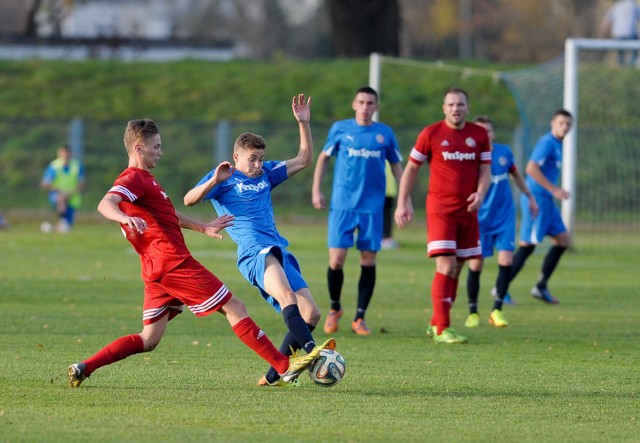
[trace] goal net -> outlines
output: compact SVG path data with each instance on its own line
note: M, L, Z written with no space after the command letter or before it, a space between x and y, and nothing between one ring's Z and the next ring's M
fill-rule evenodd
M592 39L569 39L566 43L564 56L549 63L528 69L502 74L517 101L523 126L522 137L525 160L530 153L538 137L549 130L550 117L557 108L564 107L574 114L574 128L564 140L562 186L574 195L562 205L563 218L570 230L602 235L603 239L611 233L636 234L640 233L640 134L638 102L640 98L640 70L628 63L633 51L640 51L640 42ZM625 57L626 62L620 63L620 56Z
M640 240L640 224L640 69L628 65L631 50L640 50L640 42L592 39L568 39L564 56L543 64L525 69L500 73L383 56L372 54L370 62L369 83L381 92L381 96L388 100L391 90L385 90L381 75L381 65L408 66L414 68L451 71L449 75L476 75L499 80L509 88L517 104L521 124L510 136L498 134L501 140L511 140L519 167L522 171L538 138L550 130L550 119L557 108L567 108L574 116L574 126L564 141L562 186L570 191L574 197L562 203L563 218L570 232L588 235L589 242L606 243L611 235ZM627 65L619 64L620 50L626 56ZM486 87L489 92L493 82L487 82Z

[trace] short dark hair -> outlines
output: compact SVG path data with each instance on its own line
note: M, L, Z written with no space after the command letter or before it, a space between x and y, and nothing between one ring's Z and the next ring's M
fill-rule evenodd
M357 96L360 93L364 93L374 95L376 99L377 102L378 98L378 94L376 91L376 90L369 86L363 86L359 88L358 88L355 95Z
M467 92L463 89L458 87L449 87L446 92L445 95L445 96L449 94L460 94L464 95L468 103L469 99L469 96Z
M477 115L473 120L474 123L487 124L491 124L493 127L493 122L489 116L485 115Z
M266 149L266 143L263 137L257 134L249 132L241 133L236 140L234 146L234 151L241 149Z
M567 110L563 108L560 108L556 110L553 115L553 118L560 115L565 116L571 118L573 118L572 114Z

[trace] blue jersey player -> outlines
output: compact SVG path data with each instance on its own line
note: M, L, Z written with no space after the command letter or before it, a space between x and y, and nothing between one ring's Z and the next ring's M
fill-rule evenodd
M492 148L491 177L491 184L480 209L478 214L482 252L482 259L470 259L467 281L467 288L470 313L465 323L466 327L475 327L479 326L478 303L478 297L480 286L480 276L483 266L483 258L492 257L495 248L498 252L498 263L499 269L493 294L495 300L494 305L489 317L489 322L497 327L506 327L508 323L503 314L502 309L503 302L507 300L509 282L515 245L516 210L510 186L509 175L513 178L514 183L522 192L527 201L528 208L534 217L537 212L538 208L535 200L515 164L513 153L507 145L493 143L495 136L493 124L490 118L486 116L478 116L473 121L487 129Z
M366 86L357 90L352 105L356 118L335 122L330 129L327 140L318 158L315 169L312 190L312 199L315 209L324 209L327 205L320 187L330 158L335 156L335 164L328 223L329 264L327 277L331 308L324 325L324 333L331 334L338 330L338 322L343 313L340 300L344 277L343 268L349 248L355 244L360 253L361 272L358 287L357 310L350 328L357 334L365 336L372 334L364 321L366 310L373 295L376 277L376 254L380 250L383 231L383 217L386 187L385 162L389 162L395 180L399 183L402 173L402 159L394 133L390 127L373 120L375 113L378 109L378 94L373 88Z
M557 266L562 255L569 246L570 242L570 237L554 199L563 200L570 198L570 193L558 185L562 162L562 141L572 126L572 116L566 109L559 109L554 114L550 124L551 130L537 141L526 167L527 176L526 181L534 196L539 206L538 216L534 217L527 205L521 199L521 215L520 246L514 257L510 279L513 280L535 248L547 235L551 237L552 245L544 259L538 281L531 291L533 297L549 304L557 304L558 300L552 296L547 287L548 280Z
M217 213L236 216L233 225L225 229L237 245L238 267L243 276L253 285L257 287L263 297L277 312L281 312L289 332L280 347L282 353L290 355L303 348L311 358L316 359L321 349L335 349L335 339L330 339L317 347L311 333L322 315L303 277L297 260L287 249L288 241L280 235L276 227L270 191L293 175L311 165L313 158L313 148L310 124L310 97L307 101L302 93L293 98L292 109L300 129L300 145L297 157L284 161L265 161L266 142L261 136L251 133L242 133L235 141L233 156L235 166L225 161L208 173L184 197L185 206L193 206L203 200L210 200ZM286 386L272 366L259 381L259 385Z

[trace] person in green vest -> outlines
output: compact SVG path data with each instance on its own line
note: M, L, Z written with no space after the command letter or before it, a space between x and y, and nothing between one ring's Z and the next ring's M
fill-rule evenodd
M80 207L82 199L81 191L82 193L85 183L85 174L83 165L77 160L72 158L70 150L67 146L61 146L57 151L57 158L50 162L44 172L41 181L41 188L49 192L48 197L49 202L56 211L58 218L55 227L48 222L44 222L41 226L42 232L51 232L68 233L74 222L75 211Z

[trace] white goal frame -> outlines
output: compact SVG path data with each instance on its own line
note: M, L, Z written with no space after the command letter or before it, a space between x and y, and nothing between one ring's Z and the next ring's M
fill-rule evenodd
M573 115L573 126L563 141L562 187L571 193L571 198L563 201L561 207L563 220L569 233L572 235L575 227L576 183L577 155L577 138L579 125L578 112L578 94L579 50L640 50L640 40L590 39L576 39L570 38L565 41L564 103L563 107ZM631 67L625 69L635 69Z

